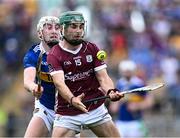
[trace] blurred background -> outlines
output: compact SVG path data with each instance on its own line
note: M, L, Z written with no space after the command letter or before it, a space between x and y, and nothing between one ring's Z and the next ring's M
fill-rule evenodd
M50 15L58 16L61 12L69 10L77 10L83 12L88 24L86 39L96 43L100 49L106 50L108 54L107 64L110 75L115 83L120 76L118 73L118 63L124 59L128 58L134 61L138 66L137 75L143 79L146 84L151 84L157 82L163 82L166 84L164 88L159 89L158 92L154 92L155 105L144 112L144 116L145 122L149 130L149 137L171 137L180 136L180 50L180 0L0 0L0 66L0 137L22 137L32 115L34 97L30 93L26 92L23 86L23 57L26 51L35 43L39 41L36 35L36 25L41 16Z

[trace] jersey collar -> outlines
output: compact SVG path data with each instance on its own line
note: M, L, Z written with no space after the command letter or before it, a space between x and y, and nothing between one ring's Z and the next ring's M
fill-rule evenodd
M41 52L42 50L43 54L48 52L44 49L42 42L39 44L40 50Z
M81 49L82 48L82 44L80 45L78 49L74 50L70 50L66 48L63 47L63 43L59 43L59 45L63 50L73 54L77 54Z

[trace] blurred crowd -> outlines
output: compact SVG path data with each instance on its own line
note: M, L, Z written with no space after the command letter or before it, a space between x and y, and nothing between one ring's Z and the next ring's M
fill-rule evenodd
M36 15L37 13L37 9L33 6L31 6L31 0L27 1L13 0L1 0L0 3L1 12L0 13L0 46L1 44L0 51L0 65L1 63L0 72L0 77L1 75L0 82L0 89L1 93L6 90L12 81L14 75L18 72L21 67L22 69L22 55L23 57L25 51L30 43L32 39L31 38L32 21Z
M172 104L174 111L180 116L179 104L180 105L180 0L91 0L89 1L83 0L8 0L0 0L0 46L0 90L1 98L11 92L10 89L19 73L22 74L22 58L27 49L34 43L38 41L36 34L36 24L39 18L40 17L46 15L54 15L58 16L61 12L68 10L77 10L83 12L84 15L87 21L87 32L86 39L90 40L98 45L100 49L104 49L108 54L107 63L109 71L115 82L119 79L118 68L119 62L125 59L129 59L133 61L137 64L137 75L148 84L158 82L165 82L166 87L156 98L158 105L163 103L163 98ZM14 113L7 113L3 112L3 108L0 103L0 126L5 126L12 117ZM22 86L22 81L20 77L20 83ZM12 92L16 92L15 88Z

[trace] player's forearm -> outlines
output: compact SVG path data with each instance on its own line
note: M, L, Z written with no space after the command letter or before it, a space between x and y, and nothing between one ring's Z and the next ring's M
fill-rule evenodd
M112 80L108 77L109 78L104 78L99 80L100 85L102 89L105 93L106 95L109 89L114 89L114 85Z
M25 80L24 83L24 87L27 91L32 92L32 90L36 87L37 83L36 85L33 81L27 80Z
M25 69L24 70L24 87L27 91L32 92L32 91L36 86L35 81L36 71L35 67L29 67Z
M114 89L115 88L114 85L113 81L111 79L107 73L106 69L102 69L104 70L101 70L97 72L96 71L96 76L101 87L101 88L105 93L106 95L109 89Z
M52 77L54 84L58 90L58 93L67 101L71 104L71 98L74 97L74 96L68 87L65 83L64 74L63 72L58 72L60 73L52 74Z
M65 83L55 83L56 88L58 89L58 93L66 100L71 104L71 98L74 97L74 96L70 90L66 85Z

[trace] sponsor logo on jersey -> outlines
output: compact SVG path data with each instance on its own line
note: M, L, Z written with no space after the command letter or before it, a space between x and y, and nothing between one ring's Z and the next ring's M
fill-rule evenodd
M69 80L75 82L73 81L77 81L82 80L87 78L93 73L93 69L92 69L88 70L89 71L79 73L73 74L70 72L67 74L65 74L65 80Z

